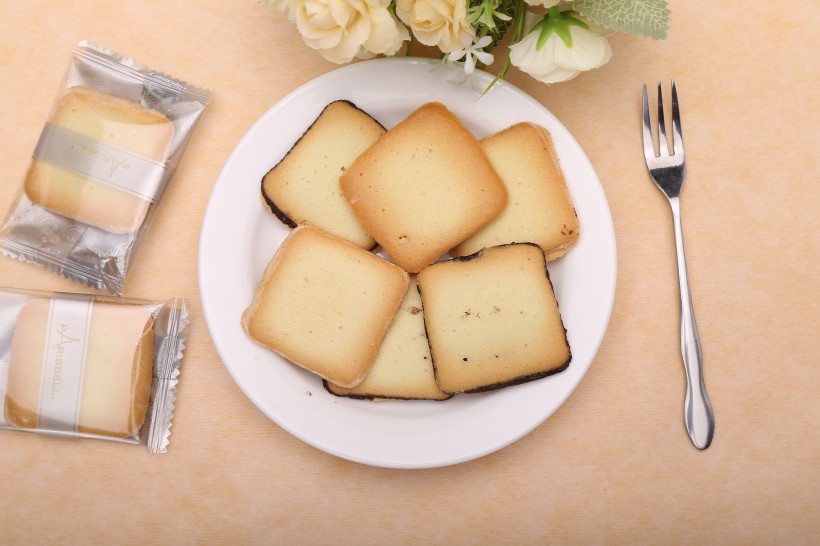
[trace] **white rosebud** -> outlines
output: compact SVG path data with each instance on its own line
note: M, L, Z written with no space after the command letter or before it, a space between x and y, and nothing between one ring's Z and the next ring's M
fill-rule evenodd
M463 49L465 43L471 43L474 31L467 21L467 2L463 0L396 0L396 13L401 20L410 27L416 39L424 45L437 47L444 53L449 53Z
M390 0L289 0L289 9L306 44L320 53L325 59L338 64L350 62L354 57L365 57L380 54L391 55L399 49L403 41L410 38L408 32L389 11Z
M560 29L570 37L571 48L557 32L551 31L540 49L536 47L542 30L537 26L520 41L510 46L511 53L510 58L512 64L542 83L555 83L572 79L581 72L597 68L605 64L610 60L612 53L609 43L602 34L575 24L566 24ZM552 28L562 23L559 22L553 24Z

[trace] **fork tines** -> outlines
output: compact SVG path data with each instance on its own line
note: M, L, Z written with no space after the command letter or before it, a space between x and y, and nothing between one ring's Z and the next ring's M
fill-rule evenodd
M643 139L645 156L648 161L652 158L675 156L682 162L683 148L683 143L678 99L674 79L671 83L672 91L672 124L673 132L671 136L672 142L671 154L667 141L665 118L663 105L662 86L659 80L658 85L658 150L656 153L652 135L646 83L643 84Z

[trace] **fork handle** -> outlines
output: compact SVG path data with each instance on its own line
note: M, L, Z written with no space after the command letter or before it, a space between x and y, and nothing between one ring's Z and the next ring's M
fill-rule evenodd
M688 281L683 240L679 197L669 198L673 216L681 305L681 349L687 381L684 415L686 428L692 441L697 448L702 450L708 448L713 438L715 423L714 415L704 382L701 345L697 329Z

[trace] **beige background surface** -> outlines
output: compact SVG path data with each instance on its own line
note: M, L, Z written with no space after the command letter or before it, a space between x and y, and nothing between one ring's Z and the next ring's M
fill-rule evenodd
M136 2L3 0L0 4L0 215L14 198L75 42L86 38L215 92L168 193L127 287L129 296L161 299L179 294L191 302L193 316L170 453L153 457L136 447L90 441L60 441L22 433L0 431L0 544L71 543L631 543L810 544L820 535L820 399L818 233L819 175L817 155L820 11L760 1L701 3L674 1L670 39L660 42L619 34L611 39L615 55L608 65L568 83L547 87L514 70L508 78L546 106L570 129L595 166L610 202L618 243L618 292L608 332L587 377L560 410L528 436L501 451L459 466L417 471L379 469L337 459L295 439L260 413L233 382L212 346L197 294L197 248L202 217L211 189L228 155L253 122L279 99L306 81L335 68L306 47L287 19L254 1L145 1ZM678 338L678 301L671 222L667 204L646 175L640 144L640 83L675 78L679 82L689 173L682 203L689 269L717 428L713 447L702 453L691 446L682 424L683 375ZM77 291L78 286L28 265L1 258L0 285Z

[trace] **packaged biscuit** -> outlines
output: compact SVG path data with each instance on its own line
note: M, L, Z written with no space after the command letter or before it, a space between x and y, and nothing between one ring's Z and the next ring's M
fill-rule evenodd
M96 438L145 445L152 453L164 453L167 449L188 320L187 302L178 298L160 302L89 295L0 288L0 428L23 430L68 437Z
M0 251L9 256L40 265L92 287L120 295L135 253L149 226L166 187L182 157L186 144L206 105L210 94L86 42L82 42L75 47L63 83L37 143L19 196L0 229Z

